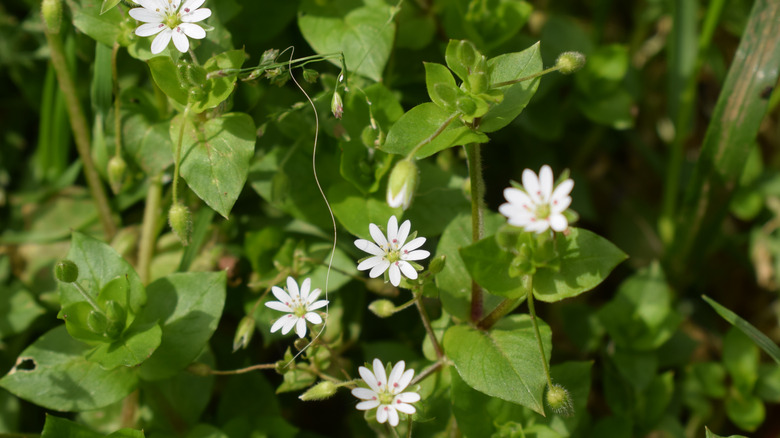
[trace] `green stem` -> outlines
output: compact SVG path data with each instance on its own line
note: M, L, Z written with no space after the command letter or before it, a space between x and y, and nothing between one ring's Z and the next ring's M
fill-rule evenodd
M226 370L222 371L218 370L210 370L208 374L215 375L233 375L242 374L258 370L262 370L273 369L277 366L275 363L271 363L267 364L260 364L251 366L244 368L233 370Z
M181 152L183 140L183 135L185 126L188 120L190 108L188 104L182 116L182 117L177 144L175 160L175 166L173 180L173 204L178 203L178 185L180 168L181 156Z
M77 282L72 283L76 289L82 296L91 306L95 311L99 313L104 315L104 313L97 304L94 300L81 285Z
M533 291L532 284L527 291L527 296L529 312L534 330L535 338L536 338L544 370L548 385L548 391L553 386L546 357L544 350L534 306ZM531 284L533 280L531 279Z
M428 367L421 372L410 382L409 386L413 386L415 385L427 377L432 374L444 365L444 359L440 358L439 360Z
M44 31L49 45L52 65L56 73L60 89L65 97L67 109L76 146L84 167L85 177L92 197L96 204L99 216L105 235L108 240L112 239L116 232L116 228L106 193L103 187L91 156L90 145L91 143L88 124L80 105L74 82L68 67L60 34Z
M116 41L113 47L111 61L113 85L114 101L114 120L115 142L115 156L120 156L122 147L121 122L121 104L119 84L118 80L117 57L120 46Z
M429 317L426 311L422 302L422 293L415 292L415 298L414 302L417 308L421 318L422 322L427 333L432 343L435 352L438 359L441 360L444 356L444 352L431 326Z
M449 125L460 113L454 113L444 121L440 127L435 131L430 136L423 140L414 147L406 157L407 160L411 160L418 151L422 147L431 142L443 132Z
M162 189L161 175L150 178L143 218L138 255L138 273L143 284L148 284L150 277L150 265L154 250L157 233L157 222L160 216L160 209Z
M492 84L491 83L490 88L498 88L515 84L521 82L528 81L552 72L559 70L559 66L554 66L537 73L528 76L513 80Z
M526 300L526 296L521 296L523 297L512 299L505 299L490 313L481 320L477 325L478 328L482 330L489 330L494 325L503 317L515 309Z
M471 207L472 229L472 237L473 243L481 240L484 234L484 204L483 200L485 188L482 172L481 147L478 143L472 143L465 146L467 158L471 190ZM483 293L482 289L476 282L472 280L471 305L471 321L476 322L482 318L483 310Z

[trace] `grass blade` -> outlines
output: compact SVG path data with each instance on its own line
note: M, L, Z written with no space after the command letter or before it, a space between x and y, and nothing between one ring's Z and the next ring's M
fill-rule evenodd
M705 295L701 297L716 310L718 314L735 327L739 329L749 337L763 350L780 365L780 348L770 339L751 324L733 312Z

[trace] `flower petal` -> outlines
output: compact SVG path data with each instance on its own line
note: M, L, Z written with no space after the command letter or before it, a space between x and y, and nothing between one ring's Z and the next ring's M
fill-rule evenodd
M361 377L366 384L375 392L379 392L380 390L376 377L368 368L361 366L358 371Z
M528 209L529 211L534 203L530 197L526 193L521 190L514 187L507 187L503 192L505 199L511 204Z
M404 403L400 402L396 402L393 406L399 411L409 415L414 414L416 411L415 407L409 404Z
M304 301L306 305L311 305L319 296L321 292L322 291L318 288L311 291L309 292L307 297Z
M187 37L183 31L180 24L173 30L172 35L173 42L176 49L185 54L189 49L189 41Z
M290 332L291 330L296 324L299 318L297 316L290 314L287 315L282 318L285 320L284 324L282 328L282 334L286 335L286 334Z
M315 310L326 306L329 302L328 300L320 300L311 304L306 307L307 310Z
M369 410L374 408L380 405L380 402L377 400L371 400L367 401L360 402L356 405L356 409L361 410Z
M273 333L279 330L287 321L287 317L289 317L289 315L285 315L275 321L270 330L270 333Z
M561 213L567 209L570 205L573 199L569 196L559 198L553 198L550 205L551 213Z
M366 388L358 387L351 390L352 395L362 400L377 400L378 396L375 392ZM378 405L378 400L377 403Z
M306 302L308 300L311 284L310 278L306 278L302 283L299 290L300 294L300 298L302 302Z
M306 334L307 328L306 323L306 319L304 318L298 318L296 325L296 334L297 334L299 338L303 338Z
M371 269L380 264L384 260L383 256L374 256L364 260L358 264L357 269L360 271Z
M398 234L398 226L397 219L394 215L389 218L387 226L387 240L391 243L397 242Z
M320 315L314 312L309 312L304 315L304 318L313 324L317 325L322 323L323 321Z
M555 189L552 194L551 199L555 199L564 197L569 195L573 188L575 182L571 179L567 179L560 183Z
M554 214L549 217L549 223L550 227L555 231L561 232L565 230L568 226L568 222L565 216L559 213L560 214Z
M193 23L202 21L211 16L212 14L211 10L207 8L199 9L188 13L185 12L181 14L181 18L182 22L189 23Z
M393 286L398 287L400 283L401 277L400 269L397 262L389 265L389 275L390 281Z
M405 371L398 381L397 391L393 391L396 393L403 391L407 387L411 381L415 373L413 369L410 369ZM415 394L414 392L410 394Z
M205 3L205 0L186 0L182 6L181 5L180 11L187 13L197 9Z
M399 228L397 236L398 244L399 248L403 246L405 242L409 235L411 224L409 220L405 220Z
M394 427L398 425L399 423L399 416L394 406L388 406L387 408L389 419L389 424Z
M540 170L539 175L540 189L542 193L542 199L544 203L548 202L553 191L553 174L552 170L549 165L543 165Z
M196 39L202 39L206 37L206 32L200 25L184 22L178 26L184 33L186 35L191 38Z
M164 14L165 6L158 0L133 0L138 4L144 8L153 12L158 12L162 17Z
M379 276L385 272L391 265L389 261L383 259L380 264L376 265L369 273L369 277L371 278L375 278Z
M288 276L286 280L287 290L290 296L294 299L300 299L300 293L297 282L296 282L294 278L290 276Z
M418 275L417 271L408 262L404 261L396 262L400 269L402 274L408 278L413 280L417 279Z
M379 228L374 224L369 224L369 231L371 236L379 247L383 249L387 247L387 243L388 243L386 238Z
M286 305L292 309L293 303L293 298L289 294L279 287L273 286L271 290L274 296L282 303Z
M128 11L129 15L136 20L143 22L152 23L162 23L165 17L161 14L149 9L143 8L135 8Z
M387 387L387 377L384 364L377 358L375 358L372 363L373 367L373 372L377 379L377 384L381 387Z
M426 239L425 237L418 237L406 244L401 248L402 252L405 251L411 251L416 249L423 245L425 243Z
M170 41L172 36L172 30L166 27L156 36L151 45L151 53L156 54L161 53L166 47Z
M545 231L549 228L549 224L547 220L533 220L523 227L530 232L535 232L539 234Z
M135 33L137 35L143 37L154 35L162 31L166 26L161 23L145 23L136 28Z
M295 312L292 308L285 304L281 302L277 301L270 301L265 303L265 306L270 308L274 310L290 313Z
M388 412L389 408L385 405L381 405L377 410L376 416L378 423L384 423L387 421L388 417Z
M398 383L404 372L405 367L405 363L402 359L393 367L390 374L388 378L388 384L392 391L399 386Z
M413 403L418 402L421 398L419 394L414 392L406 392L395 396L394 400L398 401L399 400L404 403Z
M364 239L357 239L354 243L357 248L365 252L372 254L372 255L383 256L387 253L374 243Z
M522 180L523 186L529 196L535 204L539 204L541 201L541 193L540 189L539 180L536 175L532 170L528 169L524 169L522 176Z
M426 250L414 250L416 251L412 251L407 254L402 255L402 259L405 260L411 261L422 260L429 257L430 256L430 252Z

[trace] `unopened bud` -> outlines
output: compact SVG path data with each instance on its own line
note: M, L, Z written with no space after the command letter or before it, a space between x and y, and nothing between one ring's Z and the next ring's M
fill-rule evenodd
M567 390L562 385L555 384L547 390L546 399L549 407L557 414L567 416L571 415L573 411L572 399Z
M303 72L303 77L306 82L313 83L317 81L319 74L316 70L310 69L304 69Z
M233 342L233 352L234 352L241 348L246 348L249 343L250 342L255 330L255 319L247 314L240 322L236 331Z
M108 161L107 168L107 175L110 186L114 194L119 193L123 184L127 165L120 155L115 155Z
M55 266L54 273L56 278L60 281L66 283L73 283L78 279L79 275L79 270L77 265L73 262L69 260L65 259L58 262Z
M398 162L393 169L389 177L386 200L389 206L393 208L402 207L404 211L409 208L419 181L419 171L417 167L411 159L405 159Z
M323 400L328 398L332 396L337 392L338 386L330 381L323 381L312 387L298 397L303 401L312 401Z
M41 11L47 32L54 34L59 33L62 19L62 0L43 0L41 6Z
M335 91L332 99L331 106L331 110L333 114L337 119L341 119L343 112L343 103L342 98L339 92Z
M309 340L305 338L299 338L294 341L294 347L298 350L303 350L309 344Z
M430 262L428 270L431 275L435 275L441 272L444 268L446 264L446 255L443 254L435 258Z
M188 366L187 371L193 374L198 376L205 377L211 375L212 370L210 366L204 363L193 363Z
M173 204L168 213L169 224L174 233L179 239L183 246L188 246L190 238L192 226L191 215L188 208L180 203Z
M395 305L389 300L385 299L374 300L367 308L377 316L381 318L385 318L391 316L395 313L396 309Z
M583 67L586 61L586 57L582 53L576 52L563 52L558 58L556 62L556 66L561 74L571 74L577 71Z

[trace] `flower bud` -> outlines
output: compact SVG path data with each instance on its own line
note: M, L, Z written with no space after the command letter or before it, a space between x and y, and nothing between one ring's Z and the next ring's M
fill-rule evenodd
M204 363L193 363L188 366L187 371L193 374L198 376L205 377L211 375L212 370L210 366Z
M60 281L66 283L73 283L78 279L79 275L79 270L77 265L73 262L69 260L65 259L58 262L55 266L54 273L56 278Z
M312 401L323 400L328 398L332 396L337 392L338 386L332 382L328 381L323 381L312 387L298 397L303 401Z
M120 155L115 155L108 161L107 168L107 175L110 186L114 194L119 193L122 187L127 166L126 163Z
M339 92L335 91L332 99L331 106L331 110L333 114L337 119L341 119L343 112L343 103L342 98Z
M294 347L298 350L303 350L308 344L309 346L309 340L306 338L299 338L294 341Z
M547 390L546 399L549 407L557 414L565 416L572 415L573 411L572 399L568 392L562 385L555 384Z
M62 15L62 0L43 0L41 6L41 11L47 32L54 34L59 33L61 25Z
M404 159L396 164L389 177L387 193L386 199L389 206L393 208L402 207L404 211L409 208L419 181L419 172L417 167L411 159Z
M385 299L374 300L367 308L377 316L381 318L385 318L391 316L395 313L396 309L395 305L389 300Z
M303 72L303 77L305 81L309 83L313 83L317 81L319 74L316 70L310 69L304 69Z
M586 61L586 57L582 53L576 52L564 52L557 58L556 65L561 74L571 74L583 67Z
M174 233L179 239L183 246L188 246L190 238L192 226L191 215L188 208L180 203L172 205L168 214L169 224Z
M428 271L431 275L435 275L441 272L444 268L446 264L446 255L443 254L438 257L434 258L429 265Z
M255 330L255 319L247 314L240 322L236 331L233 342L233 352L234 352L241 348L246 348L249 343L250 342Z

